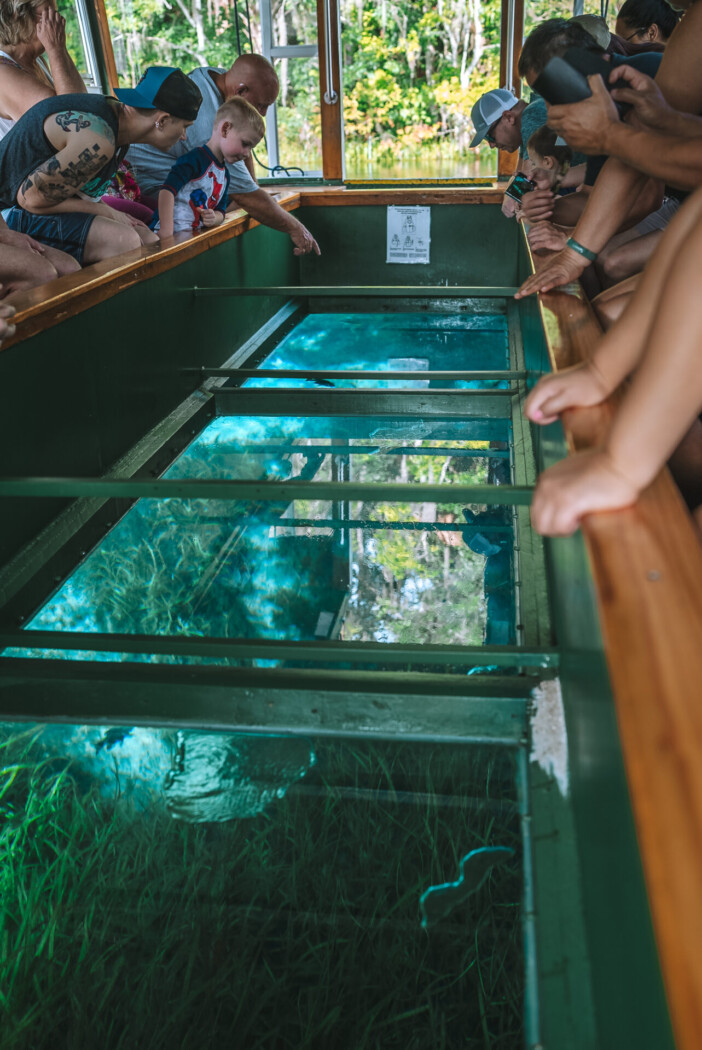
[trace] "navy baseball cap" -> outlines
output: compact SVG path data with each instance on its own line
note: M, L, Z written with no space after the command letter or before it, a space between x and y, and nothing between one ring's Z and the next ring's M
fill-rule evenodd
M126 105L146 109L159 109L177 118L191 121L196 119L202 100L202 95L196 84L177 67L152 66L145 71L135 88L121 89L114 90L116 97Z

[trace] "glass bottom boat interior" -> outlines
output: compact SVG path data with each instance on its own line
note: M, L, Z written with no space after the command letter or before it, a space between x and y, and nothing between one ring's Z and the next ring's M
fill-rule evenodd
M92 482L95 470L26 479L35 537L26 545L9 536L1 572L0 856L2 867L4 1048L212 1046L368 1050L500 1050L627 1045L596 1040L594 1001L605 991L585 952L588 866L603 863L575 843L579 812L571 794L560 679L570 658L554 636L551 613L563 601L528 515L528 489L550 448L548 435L532 434L521 416L528 380L549 366L530 308L479 290L473 297L370 300L345 296L277 304L258 332L203 365L179 350L180 402ZM618 770L611 815L635 852L622 772ZM637 857L622 926L637 922L643 895ZM580 678L586 689L603 675L600 653ZM643 959L653 951L649 929L641 929ZM580 619L595 636L585 597ZM597 951L609 937L603 924L595 935Z

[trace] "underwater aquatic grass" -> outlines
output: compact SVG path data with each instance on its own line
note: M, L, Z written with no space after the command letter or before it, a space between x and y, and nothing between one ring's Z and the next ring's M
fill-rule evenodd
M521 964L518 873L496 870L477 895L430 931L419 929L418 897L428 885L454 877L462 854L488 842L519 846L516 807L495 811L474 804L481 793L487 804L514 797L512 763L500 754L476 755L466 748L318 743L318 762L304 782L259 817L223 825L180 825L163 812L137 813L128 800L111 803L76 785L69 768L36 761L32 741L0 746L0 766L20 766L1 798L7 815L0 827L0 871L3 877L1 1050L168 1048L212 1045L271 1050L284 1046L364 1050L485 1048L484 1023L495 1050L521 1047Z

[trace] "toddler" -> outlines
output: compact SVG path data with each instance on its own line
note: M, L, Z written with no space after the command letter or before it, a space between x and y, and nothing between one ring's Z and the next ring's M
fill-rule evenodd
M581 184L583 175L581 168L570 170L574 152L566 145L557 145L558 134L545 125L531 135L527 143L528 165L524 172L536 181L541 189L548 189L554 194L564 189L571 189Z
M225 165L246 159L264 135L265 127L261 116L253 106L241 97L237 96L223 103L215 114L212 136L207 143L186 153L176 161L159 193L157 211L150 227L157 231L161 240L183 231L193 232L203 227L214 228L224 221L228 200L229 174Z

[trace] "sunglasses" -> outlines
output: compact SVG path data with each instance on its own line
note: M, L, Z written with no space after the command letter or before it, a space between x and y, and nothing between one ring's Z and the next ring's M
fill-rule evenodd
M502 118L502 116L489 127L489 128L485 136L486 141L491 145L495 146L496 142L494 137L494 133L497 126Z

